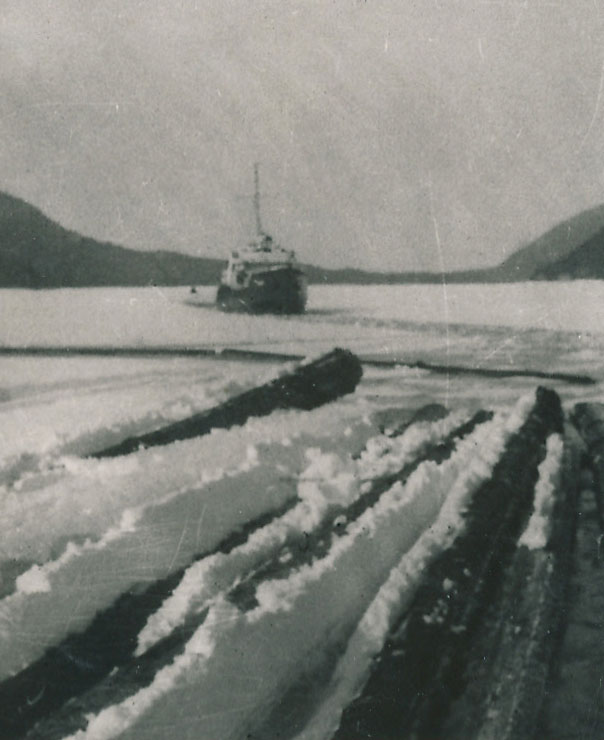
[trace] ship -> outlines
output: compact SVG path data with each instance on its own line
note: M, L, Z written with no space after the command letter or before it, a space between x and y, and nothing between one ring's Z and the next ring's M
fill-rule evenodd
M260 194L258 165L254 166L254 208L256 223L256 236L245 247L236 249L231 252L226 269L222 273L216 295L217 306L220 310L250 313L290 314L300 314L305 311L307 296L307 282L305 274L299 265L294 251L286 249L274 242L272 238L263 228L260 215Z

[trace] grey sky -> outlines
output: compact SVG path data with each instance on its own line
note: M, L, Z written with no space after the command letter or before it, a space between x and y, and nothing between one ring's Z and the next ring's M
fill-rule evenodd
M221 257L254 230L251 201L253 161L260 161L265 227L307 262L399 270L495 264L523 243L564 218L604 200L604 4L598 0L510 2L505 1L305 0L163 0L4 0L0 6L0 188L31 201L63 224L93 236L144 249L166 248Z

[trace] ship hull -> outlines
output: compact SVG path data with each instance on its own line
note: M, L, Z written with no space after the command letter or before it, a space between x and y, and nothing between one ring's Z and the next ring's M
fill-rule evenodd
M258 271L251 275L247 285L240 288L233 288L223 283L219 285L216 298L216 303L221 310L231 312L286 314L299 314L304 312L306 304L307 294L306 278L300 270L289 266L278 270Z

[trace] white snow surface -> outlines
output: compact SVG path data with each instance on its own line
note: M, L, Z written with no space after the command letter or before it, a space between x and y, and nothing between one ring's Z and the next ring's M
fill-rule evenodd
M563 439L560 434L553 434L548 437L546 445L546 456L538 468L538 480L536 485L533 512L526 527L519 540L519 545L524 546L531 550L543 549L547 544L551 530L553 507L555 503L555 494L560 482L560 471L562 462L564 446Z
M505 442L526 416L539 383L556 388L565 403L603 399L604 361L604 288L600 282L490 286L376 286L311 287L308 314L298 317L240 316L217 313L211 306L212 289L200 289L194 306L186 289L0 290L0 347L240 348L312 357L341 345L366 357L398 361L394 368L367 366L356 392L312 412L285 410L201 437L101 461L86 455L134 434L146 432L212 406L284 371L283 363L226 360L220 357L0 355L0 681L18 673L68 636L83 631L123 593L136 592L177 571L183 576L137 632L134 649L142 659L190 619L202 620L177 655L157 670L146 686L135 686L91 714L78 737L162 738L168 734L193 740L283 734L286 715L291 738L329 738L345 705L358 694L393 622L404 613L427 563L463 528L462 510L497 461ZM421 461L405 482L390 484L378 499L349 518L346 508L362 500L376 478L399 471L469 418L479 408L493 409L497 415L459 443L444 463ZM534 513L521 542L530 547L545 546L562 442L552 435L539 473ZM404 365L422 360L436 364L590 374L597 382L589 387L526 377L500 379L418 370ZM404 429L416 411L430 404L446 406L445 418L419 421ZM251 580L254 598L246 608L229 594ZM241 537L231 549L220 545L239 532ZM326 526L324 546L312 540Z
M308 314L305 318L237 315L216 312L211 305L215 295L215 288L202 288L190 296L184 288L61 289L52 291L0 290L0 316L13 318L0 324L0 343L7 345L88 345L95 344L137 346L186 344L190 346L283 345L326 339L325 324L330 325L334 316L343 342L358 339L359 323L394 320L427 324L466 324L601 333L604 325L604 284L599 281L477 285L333 286L310 286Z
M477 435L462 442L451 459L441 466L429 461L421 464L403 487L397 482L378 502L351 525L343 536L336 538L327 556L289 573L285 579L264 581L257 590L258 605L246 614L225 603L221 592L213 598L208 618L191 639L182 655L156 675L150 686L90 719L86 730L78 733L73 738L104 740L120 735L139 721L138 736L157 737L156 718L160 713L164 721L179 711L180 701L187 702L191 684L201 696L219 696L220 684L236 681L238 675L254 670L254 659L244 645L253 645L259 629L289 648L264 657L263 681L249 688L248 700L260 708L271 700L286 675L290 681L320 664L322 654L351 621L380 647L386 634L383 615L377 616L386 593L396 586L406 586L395 603L411 596L421 565L425 563L464 526L460 513L470 491L488 475L499 457L510 434L521 424L535 399L530 397L508 420L499 418L481 428ZM247 719L236 712L225 712L217 728L206 722L203 736L245 737ZM354 575L364 562L364 574L359 580L365 587L346 600L336 598L338 582L354 583ZM401 551L408 554L402 569L416 573L409 584L395 575ZM368 668L370 653L344 670L346 681L355 667ZM320 736L328 738L335 727L329 725ZM233 661L233 643L240 645L237 660ZM423 539L414 552L412 547L423 530ZM342 680L337 671L333 678L337 685ZM385 585L377 593L375 585L385 581ZM485 457L475 455L478 445ZM300 631L305 633L306 640L299 640ZM348 645L354 647L355 634ZM198 699L206 707L206 699Z
M510 436L521 425L534 398L529 394L517 408L517 413L511 415L505 424L500 417L483 426L478 433L460 444L457 455L438 471L441 480L433 480L423 486L422 495L437 495L441 506L435 521L428 526L394 567L360 620L332 676L322 704L311 720L298 736L298 740L319 740L333 735L337 729L342 711L360 693L373 658L377 655L383 646L389 630L411 601L424 570L435 556L444 550L464 529L463 512L474 490L489 477ZM448 477L452 472L454 477L453 484Z

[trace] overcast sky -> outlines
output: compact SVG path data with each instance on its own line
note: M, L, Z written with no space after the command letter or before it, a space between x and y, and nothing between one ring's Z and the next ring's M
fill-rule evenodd
M347 265L395 270L492 265L554 224L604 200L604 4L598 0L549 1L467 0L179 0L0 0L0 188L29 201L66 226L95 237L143 249L175 249L199 255L222 256L253 233L253 162L261 162L264 225L282 244L296 249L301 260L331 266Z

